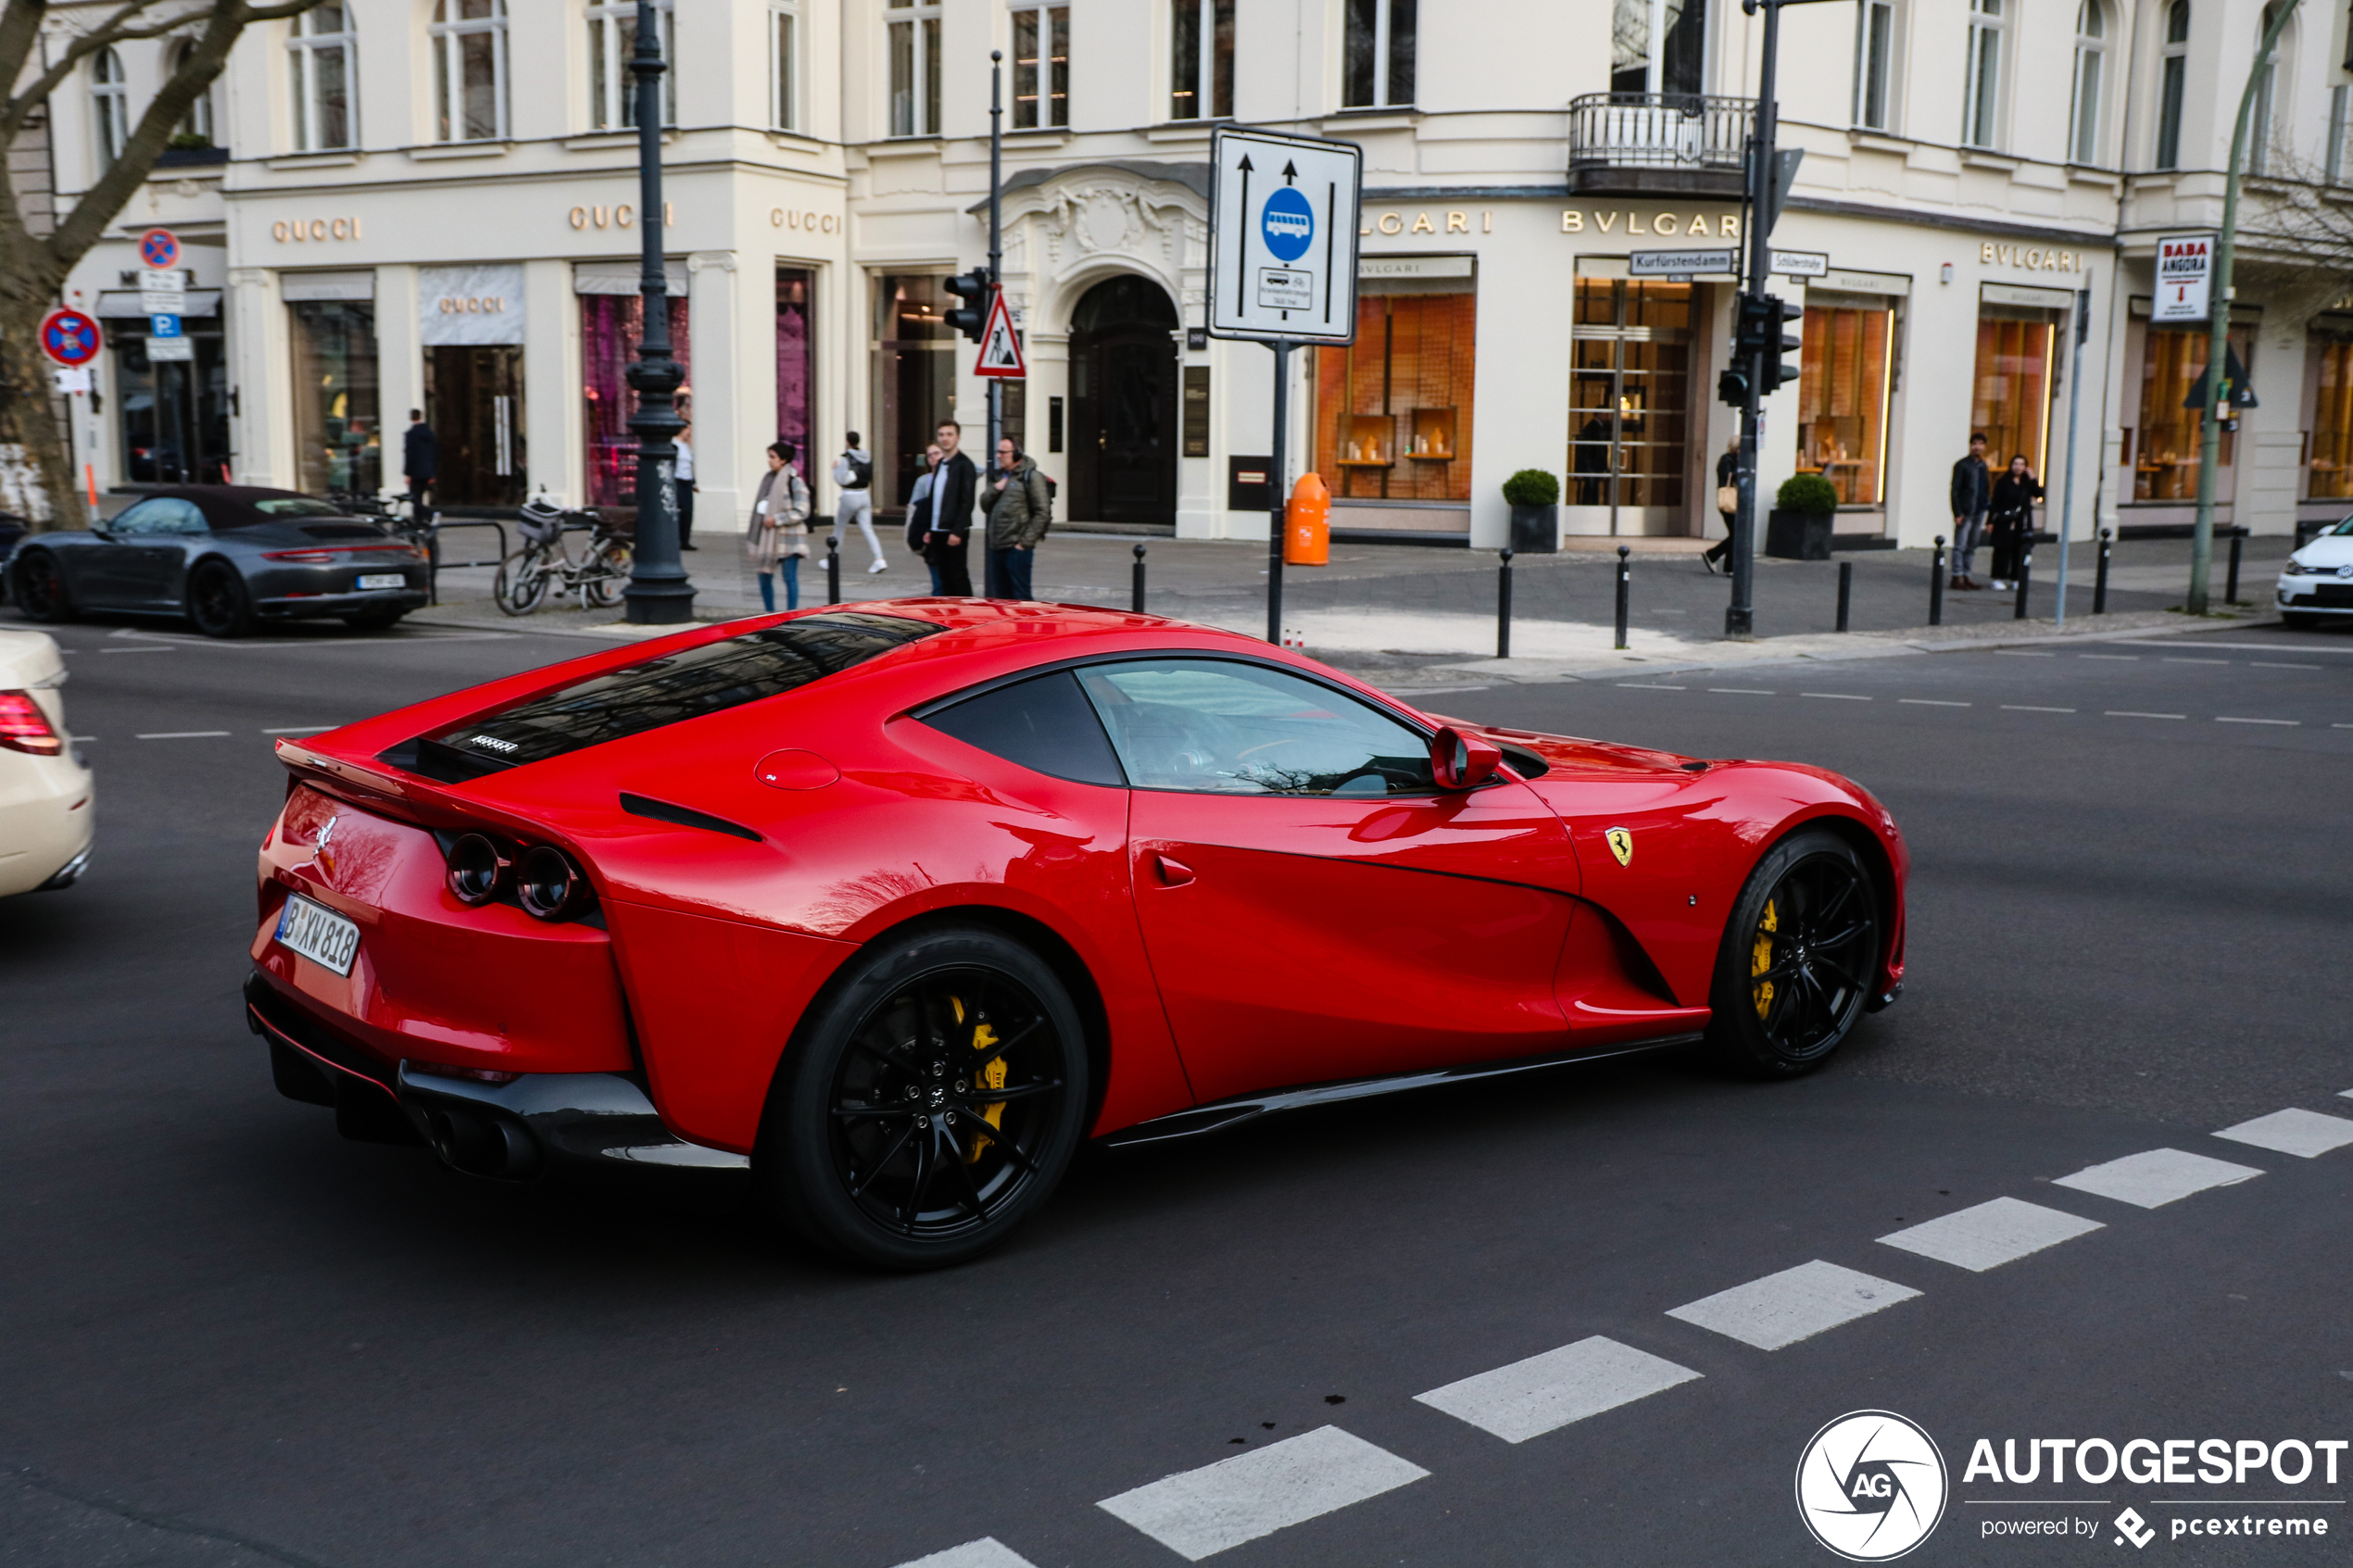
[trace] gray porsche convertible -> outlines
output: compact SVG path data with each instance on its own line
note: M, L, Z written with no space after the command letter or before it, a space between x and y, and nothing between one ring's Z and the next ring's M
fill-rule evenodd
M424 551L372 522L347 515L325 500L292 492L256 487L189 485L149 494L95 529L30 534L8 558L8 580L13 600L31 620L55 622L85 611L184 617L208 636L245 636L262 621L335 617L357 628L381 630L428 601L428 566Z

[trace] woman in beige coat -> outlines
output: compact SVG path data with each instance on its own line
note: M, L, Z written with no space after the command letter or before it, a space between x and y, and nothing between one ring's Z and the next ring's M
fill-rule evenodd
M786 594L786 609L798 608L799 560L811 554L807 521L812 505L808 485L792 465L797 453L791 444L779 442L767 447L768 471L760 482L747 529L746 545L766 611L775 611L774 576L781 565Z

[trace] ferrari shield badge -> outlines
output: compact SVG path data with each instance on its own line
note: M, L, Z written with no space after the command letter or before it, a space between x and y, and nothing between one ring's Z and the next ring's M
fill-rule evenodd
M1633 847L1630 831L1621 827L1611 827L1605 831L1604 837L1609 848L1622 867L1629 864Z

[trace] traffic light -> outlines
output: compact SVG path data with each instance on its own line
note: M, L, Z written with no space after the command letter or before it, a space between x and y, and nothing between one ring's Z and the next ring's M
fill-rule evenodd
M1767 295L1762 301L1771 308L1767 320L1767 357L1760 391L1768 395L1787 383L1800 378L1801 369L1793 358L1786 362L1783 357L1795 357L1801 349L1801 338L1782 330L1786 322L1803 318L1803 307Z
M1755 355L1764 356L1763 374L1756 391L1766 396L1801 373L1797 364L1784 362L1784 357L1795 354L1801 347L1800 338L1784 332L1785 322L1802 317L1803 309L1770 295L1738 295L1733 346L1737 370L1719 378L1719 395L1729 402L1739 401L1731 395L1735 378L1743 398L1747 390L1747 365Z
M1719 401L1735 408L1745 408L1750 383L1747 369L1743 365L1726 369L1718 373L1718 395Z
M967 303L946 313L945 320L954 330L975 343L980 342L986 331L988 309L988 301L992 281L989 271L984 267L946 279L946 290Z

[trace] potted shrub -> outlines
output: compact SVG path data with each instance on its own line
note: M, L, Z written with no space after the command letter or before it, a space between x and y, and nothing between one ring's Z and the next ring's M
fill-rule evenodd
M1516 554L1557 552L1558 546L1557 504L1559 497L1559 483L1550 471L1529 469L1517 471L1504 483L1503 493L1511 511L1510 547Z
M1831 556L1833 518L1839 499L1833 484L1818 473L1794 474L1780 485L1767 522L1765 554L1775 558L1807 560L1828 560Z

